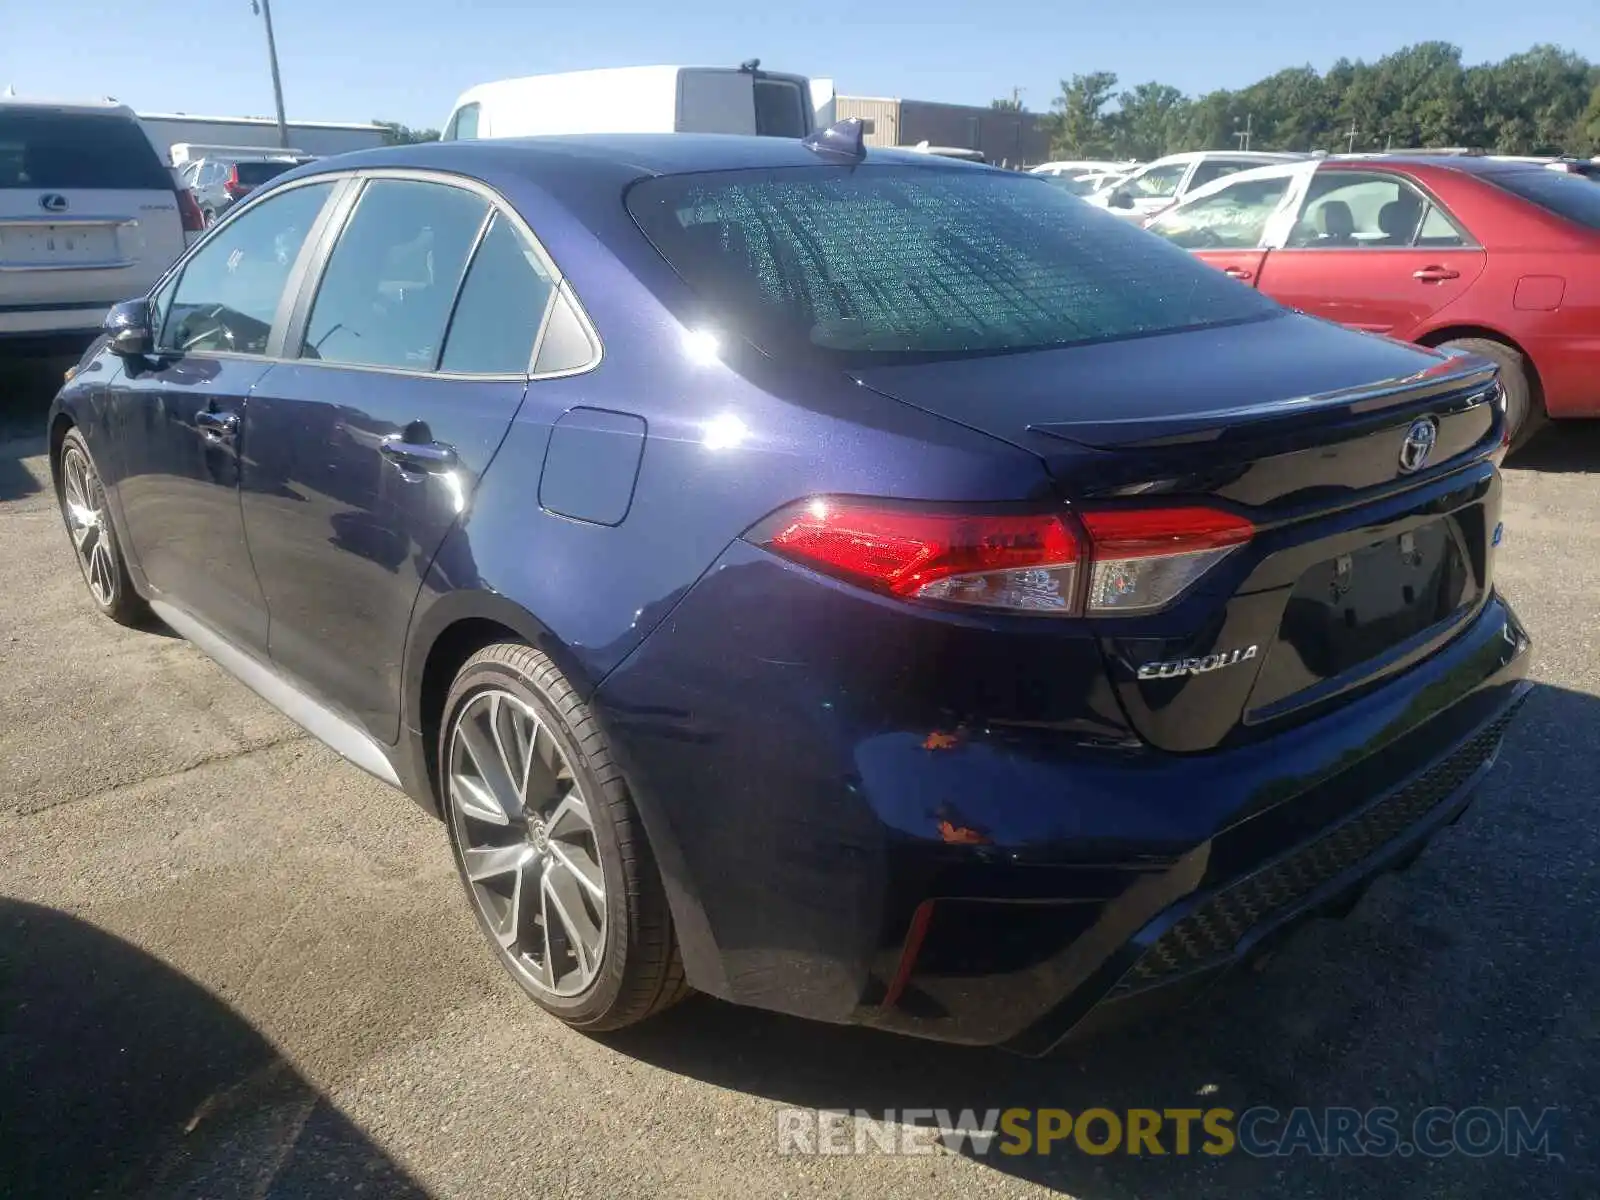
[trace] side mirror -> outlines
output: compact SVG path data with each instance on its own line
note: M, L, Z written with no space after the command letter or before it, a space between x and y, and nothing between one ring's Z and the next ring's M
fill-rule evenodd
M1112 192L1108 198L1109 207L1120 209L1132 209L1134 205L1132 195L1125 190L1119 189Z
M148 298L142 298L116 304L109 311L103 323L102 332L106 335L108 348L117 355L128 357L147 355L153 351L155 341Z

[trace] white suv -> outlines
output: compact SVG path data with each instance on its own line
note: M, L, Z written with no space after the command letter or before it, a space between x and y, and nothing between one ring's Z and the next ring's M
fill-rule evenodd
M1199 151L1170 155L1153 161L1119 182L1086 197L1087 202L1110 210L1114 215L1144 222L1177 203L1191 192L1217 179L1242 170L1309 157L1303 154L1237 151Z
M200 218L191 196L181 192L131 108L113 103L54 104L0 98L0 353L14 352L24 342L65 350L68 342L84 343L98 331L109 305L145 293L185 248L185 228Z

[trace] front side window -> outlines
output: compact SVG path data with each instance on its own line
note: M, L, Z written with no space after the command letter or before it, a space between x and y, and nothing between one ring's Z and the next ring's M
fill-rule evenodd
M1236 182L1223 187L1214 193L1169 210L1148 228L1180 247L1189 250L1255 248L1261 243L1268 221L1281 205L1289 188L1291 176L1284 176Z
M204 351L264 354L282 294L306 239L334 185L330 182L298 186L261 201L234 219L201 246L185 266L161 323L160 348L178 352Z
M532 245L502 216L497 214L473 258L451 318L440 364L441 371L478 374L516 374L528 372L534 344L555 283Z
M301 357L336 363L430 371L436 365L449 317L466 265L488 213L488 202L471 191L442 183L381 179L368 182L328 261L308 319Z
M1237 286L1181 251L1039 179L1012 173L884 165L822 166L666 176L641 181L628 191L628 209L661 254L707 302L718 323L737 329L765 349L866 364L933 356L968 356L1112 339L1265 316L1281 311L1269 299Z
M1413 246L1431 203L1415 186L1392 174L1319 171L1313 178L1299 216L1285 244L1290 248L1388 248Z
M1184 163L1156 167L1128 179L1118 190L1134 198L1170 198L1174 196L1187 168Z

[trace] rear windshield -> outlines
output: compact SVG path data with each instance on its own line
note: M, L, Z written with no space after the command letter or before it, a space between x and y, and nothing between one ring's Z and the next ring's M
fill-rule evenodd
M754 84L754 98L756 133L762 136L798 138L807 136L805 98L798 83L794 81L758 77Z
M0 189L88 189L173 190L173 180L141 128L126 117L41 110L14 109L0 106Z
M254 186L259 185L293 168L296 164L288 162L245 161L236 164L237 176L241 183Z
M1537 168L1487 176L1490 182L1563 218L1592 229L1600 229L1600 186L1581 175Z
M711 305L717 322L738 330L768 352L807 352L863 363L933 356L967 356L1107 340L1240 321L1282 311L1274 303L1166 242L1086 204L1045 180L1009 172L952 166L822 166L667 176L641 181L630 190L627 203L635 219L666 260Z

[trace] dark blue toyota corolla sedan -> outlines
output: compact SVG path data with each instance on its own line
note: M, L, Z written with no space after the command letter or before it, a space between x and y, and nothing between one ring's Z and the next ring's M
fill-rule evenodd
M1493 586L1506 416L1491 365L1364 336L1294 313L1037 179L926 156L858 151L847 136L802 141L679 136L457 143L382 150L311 164L258 191L189 251L149 296L118 307L52 408L50 446L60 502L93 602L117 621L153 613L339 752L443 817L469 899L496 955L536 1002L579 1029L610 1030L650 1016L689 990L812 1017L1038 1053L1070 1033L1202 986L1303 915L1339 909L1461 813L1524 695L1528 639Z

